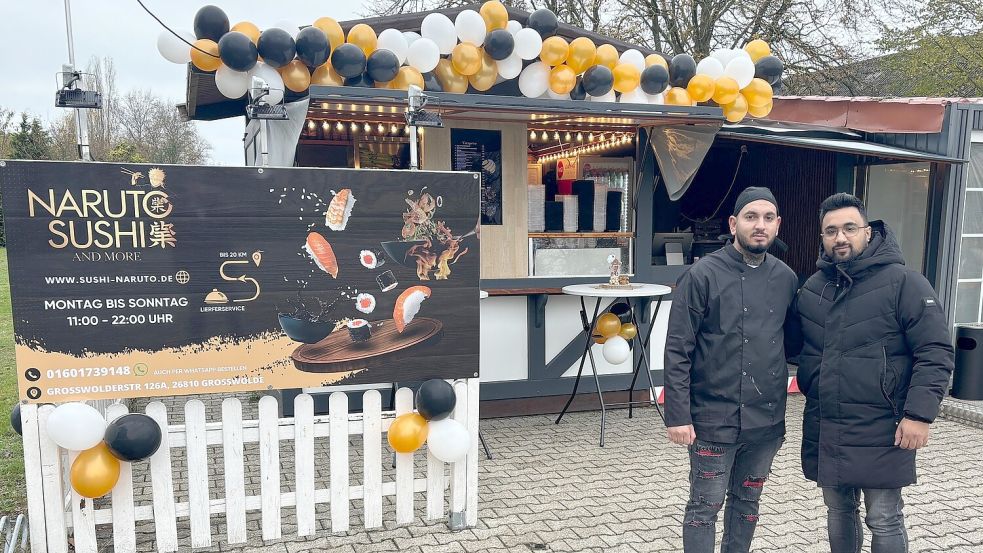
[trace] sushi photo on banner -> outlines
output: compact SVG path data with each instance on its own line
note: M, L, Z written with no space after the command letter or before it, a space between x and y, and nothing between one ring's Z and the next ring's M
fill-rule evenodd
M339 169L205 167L130 164L9 161L0 170L21 399L37 403L277 389L412 380L471 378L478 374L479 180L470 173Z

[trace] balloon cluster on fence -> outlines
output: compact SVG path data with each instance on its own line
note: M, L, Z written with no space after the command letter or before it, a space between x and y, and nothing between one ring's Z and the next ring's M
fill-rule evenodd
M466 457L471 444L471 436L465 425L454 419L448 418L456 407L456 395L452 385L446 381L438 379L432 379L423 383L416 393L416 411L400 415L392 422L387 435L389 444L397 453L412 453L426 444L431 454L440 461L450 463L461 461Z
M403 32L390 28L378 33L367 24L355 24L346 35L336 20L324 16L301 30L286 22L262 31L252 22L239 22L230 28L228 16L217 6L205 6L196 13L193 33L163 31L158 39L158 50L169 61L184 64L190 62L203 71L214 71L217 89L228 98L240 98L248 91L253 75L264 80L272 91L267 101L278 103L285 88L297 93L304 93L312 84L406 89L412 84L428 90L458 93L486 91L499 82L518 78L519 91L526 97L690 106L712 102L722 108L727 121L738 122L748 114L760 118L771 112L773 87L780 85L783 65L764 40L753 40L742 49L720 49L698 63L690 54L681 53L668 60L659 54L644 55L633 48L620 53L611 44L596 45L590 38L580 37L569 42L556 34L559 24L556 15L546 8L531 12L525 27L508 17L507 9L499 0L490 0L475 10L462 10L453 21L441 13L432 13L423 18L420 33Z
M636 326L632 321L631 307L623 301L612 305L608 312L598 317L592 336L596 344L603 344L602 354L606 361L613 364L621 364L630 358L631 342L636 336L638 331Z

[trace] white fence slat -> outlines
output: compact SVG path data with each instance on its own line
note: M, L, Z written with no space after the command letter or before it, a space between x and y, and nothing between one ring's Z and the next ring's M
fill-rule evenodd
M132 553L136 551L135 519L132 473L132 465L128 462L121 462L119 480L113 490L111 503L113 532L113 547L115 553ZM105 413L107 421L110 422L129 413L128 407L121 403L115 403L106 407Z
M225 485L225 511L228 543L233 544L245 543L247 539L246 526L246 508L243 457L242 416L242 407L240 401L235 398L226 398L222 404L222 424L224 473Z
M95 519L93 511L93 500L81 496L73 489L71 493L71 506L73 521L74 550L78 553L98 553L98 548L95 529ZM81 452L71 451L69 455L69 466L73 465Z
M313 535L316 530L315 503L315 449L314 426L314 400L309 394L301 394L295 398L295 438L294 436L296 508L298 535L303 536Z
M350 522L350 509L349 488L350 484L349 463L349 439L347 431L348 421L348 396L343 392L333 392L329 398L329 411L330 423L329 443L331 500L330 504L331 518L331 530L335 533L348 531Z
M364 528L369 529L382 527L382 464L381 401L381 393L377 390L368 390L363 395L363 486Z
M414 495L413 491L414 469L414 453L396 453L396 524L405 524L413 522L414 516ZM400 388L396 394L395 410L397 416L413 411L413 391L407 388Z
M211 531L209 507L209 488L207 447L205 443L205 433L206 415L204 403L196 398L185 403L185 414L187 463L191 540L192 548L207 547L211 546Z
M47 552L52 553L66 553L68 549L67 536L67 523L65 515L64 502L65 495L62 458L62 450L47 435L47 419L56 407L52 405L46 405L37 409L37 423L34 427L39 440L40 470L43 484L39 483L37 492L41 492L43 486L43 499L44 519L42 525L32 524L31 530L38 533L47 530ZM30 498L32 485L28 480L27 490ZM22 426L24 426L23 415L22 405Z
M466 476L466 461L452 463L451 470L451 494L450 509L452 513L462 513L466 507L466 487L467 483ZM453 418L467 427L468 401L468 393L467 384L461 380L454 383L454 389L456 396L456 406L454 411Z
M259 400L259 430L261 491L262 503L262 538L266 540L279 539L281 535L281 509L280 476L278 427L278 405L276 399L271 396L265 396Z
M150 459L153 497L153 509L157 548L162 553L177 551L177 537L172 470L169 440L169 432L162 432L162 442L160 448ZM168 428L166 407L160 402L152 402L146 406L146 414L155 420L162 429Z
M465 522L468 527L476 527L478 522L478 508L479 474L478 465L480 453L479 451L480 429L479 406L480 402L479 378L466 379L468 390L467 396L468 400L467 426L472 441L471 446L466 462L466 478L467 482L466 505L466 513Z
M38 414L38 406L33 404L23 404L21 408L23 446L25 466L26 491L28 502L28 515L31 522L30 537L32 550L36 552L48 552L48 544L46 528L46 516L42 461L39 451L42 446L41 434L45 432L44 427L39 427ZM60 499L51 507L61 510L63 506Z
M426 507L426 516L428 520L436 520L445 517L445 492L444 488L445 480L445 468L444 463L432 455L428 448L426 453L427 461L427 482Z

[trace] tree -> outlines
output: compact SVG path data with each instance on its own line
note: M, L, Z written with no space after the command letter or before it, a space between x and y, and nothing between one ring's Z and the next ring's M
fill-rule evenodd
M25 113L21 113L21 121L17 131L10 135L10 157L14 159L43 160L50 159L52 139L37 117L31 118Z

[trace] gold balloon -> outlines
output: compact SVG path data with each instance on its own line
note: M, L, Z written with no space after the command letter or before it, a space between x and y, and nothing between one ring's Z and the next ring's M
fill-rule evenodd
M684 106L693 106L693 101L687 89L679 87L672 87L665 95L665 103L669 105Z
M569 52L566 63L576 74L580 74L593 65L597 49L593 41L586 37L580 37L573 40L569 46Z
M286 88L294 92L301 93L308 89L311 83L311 76L307 68L302 61L296 59L278 69Z
M477 73L481 66L481 53L476 45L465 42L456 45L453 49L450 58L454 68L461 75L469 76Z
M199 39L193 43L195 47L191 49L191 60L194 66L201 70L210 72L218 69L222 64L219 54L218 46L216 42L208 39ZM202 50L208 53L203 53Z
M323 31L328 39L332 52L339 46L345 43L345 34L339 23L334 19L330 17L321 17L314 22L313 26Z
M120 461L112 455L104 441L90 449L81 452L73 463L70 472L70 479L72 486L79 495L88 498L94 498L101 497L112 491L120 476Z
M334 69L330 62L329 62L317 67L311 76L311 85L323 85L344 86L344 78L339 75Z
M592 65L603 65L613 70L618 63L619 59L619 55L615 47L609 44L604 44L597 47L594 60Z
M756 62L760 59L771 54L770 46L764 40L756 39L748 43L744 48L746 52L750 55L752 61Z
M742 120L748 113L748 105L746 100L743 95L738 94L737 98L731 104L722 105L723 113L728 122L736 123Z
M645 61L646 67L654 65L660 65L668 71L668 63L664 57L658 54L651 54L645 57Z
M257 45L260 34L260 29L254 24L247 21L243 21L234 25L230 30L240 32L248 36L253 44Z
M749 107L761 107L772 102L773 92L771 85L765 80L758 78L754 78L748 86L741 91L747 101Z
M601 335L595 331L592 335L593 340L597 344L603 344L606 342L608 338Z
M693 101L700 102L706 102L712 98L715 90L715 83L713 78L704 74L697 74L691 78L687 86L687 90Z
M623 323L618 335L626 340L630 341L636 337L637 333L637 327L632 323Z
M765 117L770 114L773 108L773 102L769 102L763 106L749 106L748 110L748 114L752 116L752 117L761 118Z
M499 0L491 0L484 3L480 8L479 12L485 22L488 33L493 30L506 28L508 21L508 13L506 8Z
M399 70L395 78L389 83L389 87L393 89L404 90L408 90L410 84L418 86L422 90L424 87L424 79L421 73L416 69L410 66L402 66Z
M733 102L740 93L739 85L736 80L730 77L723 76L716 79L714 93L712 97L713 101L722 106Z
M617 92L626 93L631 91L638 87L640 82L640 72L635 65L628 63L618 63L613 70L614 78L614 82L613 87Z
M349 31L347 39L348 43L354 44L363 50L364 54L368 56L376 49L378 41L376 33L369 25L361 23L352 27Z
M549 66L556 66L562 64L567 58L569 54L569 45L566 40L558 36L552 36L543 41L542 49L540 55L540 59Z
M550 88L554 93L562 95L571 92L575 86L577 77L575 71L567 65L558 65L551 70L549 77L549 84Z
M444 92L457 93L466 93L468 86L468 78L462 75L455 70L452 63L449 59L443 58L438 61L438 66L434 69L434 73Z
M389 443L396 452L403 453L411 453L422 447L426 440L428 433L427 420L423 418L419 413L414 412L404 414L399 416L394 419L388 431L387 436Z
M617 315L610 313L605 313L598 318L595 327L595 332L606 338L609 338L618 334L621 329L621 322Z
M482 92L486 91L492 87L496 82L498 75L497 61L492 58L486 52L482 51L481 66L479 70L469 77L469 83L475 89Z

